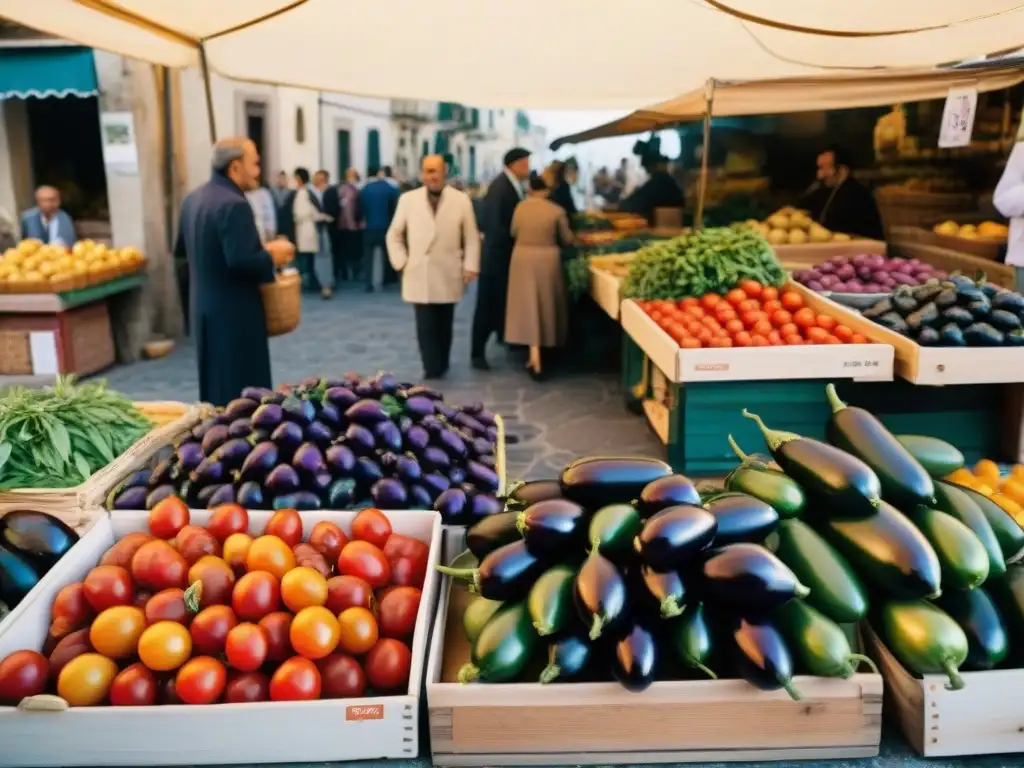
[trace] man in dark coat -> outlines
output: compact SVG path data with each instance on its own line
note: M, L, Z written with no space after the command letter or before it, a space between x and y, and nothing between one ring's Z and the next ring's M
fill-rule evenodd
M834 232L849 234L876 240L884 240L883 224L877 204L870 189L853 177L848 156L842 147L832 146L817 155L817 180L806 193L801 203L807 207L812 218L826 228Z
M515 147L504 156L504 172L496 177L489 186L484 200L482 220L484 238L476 306L473 320L471 346L472 366L479 371L489 369L485 354L486 346L493 332L502 340L504 331L510 263L514 242L511 232L511 222L515 208L524 196L522 184L529 176L529 151Z
M197 345L200 399L218 406L226 405L246 386L272 387L269 352L264 313L259 285L275 280L275 268L291 262L295 249L287 240L277 239L262 246L251 208L243 192L257 188L260 174L259 156L254 143L244 137L220 140L213 148L211 179L186 197L182 205L175 255L187 258L190 272L192 329Z

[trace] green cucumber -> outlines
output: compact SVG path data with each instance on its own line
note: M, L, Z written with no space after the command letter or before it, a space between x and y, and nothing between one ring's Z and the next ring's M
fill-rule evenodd
M625 558L632 558L634 554L633 543L643 526L643 521L639 513L631 504L612 504L601 508L595 514L591 521L588 532L588 540L603 555L614 562L618 562Z
M1001 664L1008 654L1009 640L1006 628L994 602L985 589L980 587L972 590L947 590L935 603L954 619L968 637L968 655L961 668L966 671L990 670Z
M470 663L463 665L457 676L459 682L464 684L476 681L495 682L508 682L518 678L528 662L538 642L538 637L533 627L526 601L520 601L496 613L484 627L473 646Z
M1017 667L1024 658L1024 566L1012 566L1003 577L998 579L990 579L985 589L994 601L1010 637L1011 656Z
M575 569L562 565L558 565L551 568L540 576L531 589L527 602L533 626L541 637L557 633L564 629L575 615L573 591L574 587Z
M895 435L897 440L925 469L933 478L940 479L963 467L965 462L963 454L951 444L933 437L917 435Z
M503 605L501 601L490 600L481 596L477 596L468 605L463 615L463 625L467 639L473 645L485 626Z
M701 603L697 603L687 607L681 616L668 622L666 632L675 657L684 665L702 673L711 679L718 679L716 674L708 667L713 648L713 637Z
M773 615L774 624L783 635L791 652L802 669L814 676L848 678L855 674L860 664L867 664L876 675L878 670L870 659L862 655L853 653L846 635L840 626L802 600L792 600L777 608Z
M989 559L989 578L997 577L1006 573L1006 562L999 542L985 514L972 498L959 487L939 480L935 485L937 503L936 508L949 514L958 519L973 531L987 551Z
M1013 564L1024 558L1024 531L1014 518L994 502L984 495L972 489L957 485L965 494L975 502L991 526L999 545L1006 564Z
M868 601L866 591L859 577L839 552L802 520L782 520L771 538L769 546L776 554L810 590L806 602L837 623L854 623L864 618L868 609Z
M911 520L931 544L939 560L943 587L958 589L971 589L982 584L989 575L989 560L987 551L973 531L953 516L941 511L920 506L908 515Z
M759 499L773 507L783 519L800 517L806 508L807 502L803 489L791 478L781 471L769 467L744 453L730 434L728 440L731 448L742 463L729 474L725 481L725 490L744 493Z
M885 603L877 607L877 615L873 616L871 624L884 644L903 665L916 675L945 673L951 681L946 687L952 690L964 688L964 682L958 671L966 659L969 648L966 635L953 618L930 602L923 600L904 600Z

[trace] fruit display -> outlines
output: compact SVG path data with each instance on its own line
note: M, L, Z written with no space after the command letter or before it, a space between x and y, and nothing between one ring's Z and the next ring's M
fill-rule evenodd
M1024 298L1018 293L985 282L983 276L978 280L955 274L945 279L934 277L916 287L900 286L892 294L863 311L863 315L886 328L913 339L921 346L970 347L1024 346Z
M764 237L773 245L796 245L810 243L848 242L853 239L850 235L842 233L834 233L813 220L808 211L784 206L762 222L752 219L745 221L742 225L752 229Z
M284 385L276 391L252 387L243 390L240 397L156 454L149 467L128 476L109 493L107 507L114 510L150 509L168 496L179 496L192 508L207 508L234 501L250 509L348 509L368 504L383 509L437 509L446 523L465 524L501 509L495 495L502 485L496 467L497 418L478 403L456 408L446 403L440 392L428 387L399 383L391 373L362 378L352 373L340 379L308 379L296 385Z
M974 240L978 239L1005 242L1009 231L1007 226L998 222L986 221L979 224L965 224L961 225L951 219L932 226L933 233L940 235Z
M787 280L786 274L767 241L751 229L743 228L707 228L667 240L651 243L638 250L630 265L623 292L624 297L645 300L699 298L710 293L723 295L744 280L751 280L779 289Z
M947 475L944 479L981 494L995 503L1013 517L1019 524L1024 525L1024 464L1014 464L1004 475L997 463L990 459L980 459L972 469L963 466L962 460L959 466Z
M58 518L41 512L26 510L14 510L0 517L0 621L11 610L16 607L39 581L79 539L78 534Z
M128 247L117 249L89 240L78 241L69 249L59 245L50 245L34 239L26 239L4 252L0 260L0 293L62 293L104 283L139 271L145 267L146 259L137 248Z
M127 398L107 388L103 382L76 383L73 377L59 377L53 386L37 389L14 387L0 391L0 489L32 488L36 489L73 487L90 478L92 474L110 463L150 430L152 424Z
M412 639L429 559L429 546L421 540L393 532L390 519L378 509L364 509L347 530L325 519L309 527L295 509L275 512L259 532L245 508L230 503L214 508L205 526L193 524L188 507L172 496L150 510L148 532L136 531L117 540L82 580L62 587L52 605L50 632L42 647L16 651L0 661L0 705L14 706L27 696L53 692L73 707L277 702L360 697L369 692L384 694L404 693L409 683Z
M888 293L900 285L917 286L933 278L945 279L946 273L916 259L889 258L876 254L861 254L850 257L839 255L811 268L794 271L792 279L818 292L855 293Z
M792 290L780 290L748 279L722 296L713 292L699 298L688 298L677 302L668 300L638 301L637 305L683 349L707 348L752 347L813 344L869 343L866 338L828 315L818 313L806 306L802 294Z

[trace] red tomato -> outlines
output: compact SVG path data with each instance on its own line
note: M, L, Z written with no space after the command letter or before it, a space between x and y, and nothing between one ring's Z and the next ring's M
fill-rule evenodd
M277 511L268 522L264 534L276 536L285 542L290 549L301 543L303 530L302 521L298 511L293 509L283 509Z
M706 316L700 320L702 326L713 329L714 330L721 327L717 319L711 316Z
M738 317L737 312L729 304L723 303L715 309L715 318L721 323L725 323Z
M422 587L425 577L429 555L429 548L426 543L417 539L399 534L393 534L388 540L383 549L384 556L392 566L392 583L396 585Z
M781 301L784 309L794 312L804 307L803 297L798 293L794 291L786 291L781 296Z
M196 653L217 656L223 653L227 637L231 629L238 624L238 620L229 606L217 605L202 609L194 618L189 628L193 644L193 648Z
M231 671L225 687L223 701L227 703L251 703L269 700L269 681L266 675L258 671L240 673Z
M313 606L321 606L325 604L328 592L327 582L324 576L313 568L305 567L297 567L286 573L281 582L281 600L290 611L297 612L306 607Z
M138 584L157 591L172 587L184 588L187 584L187 575L188 565L184 557L176 551L165 541L155 540L142 545L133 557L131 570L133 578Z
M806 337L812 342L816 344L824 344L829 336L828 330L818 327L812 327L807 330Z
M735 346L742 347L750 346L752 342L752 336L746 331L740 331L734 337Z
M328 609L321 606L312 606L303 609L296 614L289 628L289 640L296 653L310 659L322 658L333 652L338 645L340 632L339 621ZM345 611L361 611L366 609L350 608Z
M346 544L339 557L337 565L339 574L356 576L363 579L373 587L377 588L385 586L389 583L391 576L391 567L383 552L375 545L366 541L353 540Z
M222 557L235 572L239 575L245 572L248 552L253 540L247 533L237 533L230 536L224 541L223 546Z
M774 346L781 345L782 343L782 338L780 334L777 330L772 330L767 336L769 343Z
M771 315L778 311L783 309L781 302L777 300L771 300L763 303L762 309L766 314Z
M698 305L694 304L686 308L686 313L691 317L698 320L703 318L706 314L704 310Z
M116 565L130 571L132 558L139 548L145 543L154 539L151 534L144 532L132 532L121 538L105 552L98 565Z
M710 341L710 348L730 348L734 345L732 339L727 337L716 337Z
M159 704L168 705L180 705L185 704L177 694L176 689L176 681L174 676L169 676L162 683L158 682L158 700Z
M726 302L732 306L737 307L745 301L747 300L747 296L743 291L738 288L734 288L727 293L725 297Z
M65 586L59 591L54 600L51 615L53 619L64 618L75 624L82 624L94 615L94 610L87 598L85 588L82 583L73 583Z
M662 313L656 310L652 310L648 314L651 320L656 323L659 323L663 316Z
M202 605L226 604L230 602L235 581L234 572L223 559L209 555L198 560L188 571L188 581L191 586L199 583L199 598Z
M850 343L859 344L863 344L868 343L867 338L863 335L859 333L854 333L850 339Z
M784 336L784 344L791 345L801 345L804 343L804 339L798 334L791 334Z
M240 578L233 589L231 603L235 613L239 618L245 621L257 621L272 612L278 609L280 602L280 588L278 580L270 573L263 571L251 571Z
M140 661L127 667L117 674L111 685L109 693L110 705L115 706L148 706L156 704L158 695L157 681L152 672Z
M378 619L381 636L388 637L403 638L413 633L418 612L421 596L421 589L403 586L391 589L380 600L378 612Z
M176 496L170 496L157 503L149 513L149 528L151 533L159 539L173 539L184 526L188 525L190 517L189 509L183 500Z
M685 349L702 348L702 343L698 338L688 337L679 342L680 346ZM398 571L397 564L393 572L396 574L395 579L396 583L400 583L397 576ZM420 579L418 583L422 584L424 580ZM403 562L408 558L402 558Z
M714 293L704 294L700 301L702 306L707 310L712 310L722 301L722 297L719 295Z
M357 698L364 695L366 686L366 677L362 668L357 660L348 654L340 653L334 653L316 662L322 681L322 698Z
M752 335L751 340L751 346L756 347L760 347L769 346L769 342L764 336L756 335Z
M225 654L228 665L239 671L248 672L257 670L266 660L269 646L267 637L262 628L256 624L246 622L237 625L230 630L226 639L225 648Z
M303 543L296 546L293 551L296 560L297 568L308 568L314 570L326 579L333 573L333 565L336 561L336 557L329 565L326 558L318 551L308 543Z
M750 329L752 334L758 335L766 337L771 333L773 329L771 323L768 321L763 319L757 321Z
M772 286L763 286L761 293L761 297L762 301L769 301L777 299L779 296L779 290Z
M753 327L754 325L765 317L764 313L759 310L747 310L740 313L740 318L745 328L749 329Z
M336 562L341 550L348 542L348 538L339 526L329 521L322 521L315 524L310 533L308 544L322 554L330 564Z
M790 322L783 325L778 328L780 335L784 338L791 335L799 335L799 327L794 323Z
M802 328L809 328L814 327L816 320L815 313L810 309L805 307L797 310L793 315L792 319L795 324Z
M96 613L114 606L131 604L134 591L133 580L128 571L118 566L98 566L88 573L83 583L83 594L85 599Z
M272 676L269 687L269 693L271 701L288 701L315 700L319 698L322 684L320 673L314 662L300 656L296 656L287 660L279 666Z
M389 519L378 509L371 508L360 511L352 523L353 539L369 542L380 549L385 545L392 532L392 528Z
M237 533L247 533L249 525L248 513L246 509L237 504L221 504L213 509L207 528L219 542L223 543L230 535Z
M267 649L266 660L271 661L282 661L296 654L290 643L290 628L293 618L291 613L284 611L275 611L260 619L259 624L267 639Z
M179 588L169 588L154 595L145 603L144 610L148 626L160 621L173 621L187 626L192 618L185 605L185 592Z
M90 628L86 627L71 633L63 637L49 653L49 666L51 678L56 679L65 665L79 656L94 651L89 640ZM1 670L4 662L0 662Z
M198 526L188 525L179 532L174 541L174 546L190 566L203 557L210 555L219 557L222 552L221 544L209 531Z
M761 296L763 291L763 286L755 280L744 280L739 283L737 287L743 291L749 298L756 298Z
M16 706L24 697L39 695L45 692L49 673L49 665L45 657L36 651L24 650L15 652L0 660L0 704Z
M824 342L826 344L842 344L843 342L835 336L830 334L826 338Z
M687 298L680 300L678 305L680 309L687 309L691 307L695 307L699 305L699 299L692 297L687 297Z
M184 703L196 705L203 704L212 704L220 698L226 684L226 670L223 664L218 660L208 656L200 656L189 660L180 669L175 679L175 691L177 695Z
M391 638L383 638L376 643L366 655L365 664L367 679L373 689L389 691L403 688L408 685L411 663L411 651L402 641Z
M837 320L829 315L819 314L816 319L817 326L828 331L834 330L838 324Z
M714 333L710 329L704 328L696 335L697 339L701 342L702 345L707 346L714 337Z
M780 309L772 313L771 318L771 322L775 327L780 329L784 326L791 324L792 317L790 313L784 310Z
M852 329L844 325L840 324L835 326L833 333L841 342L849 342L852 340L854 333Z
M736 334L744 330L744 326L743 322L737 319L726 321L725 330L732 334Z

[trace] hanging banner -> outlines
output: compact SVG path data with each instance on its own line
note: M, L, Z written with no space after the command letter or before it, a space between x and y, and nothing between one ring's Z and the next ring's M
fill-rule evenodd
M939 148L946 148L963 147L970 144L977 107L978 93L976 89L970 88L951 88L947 96L944 108L938 144Z

